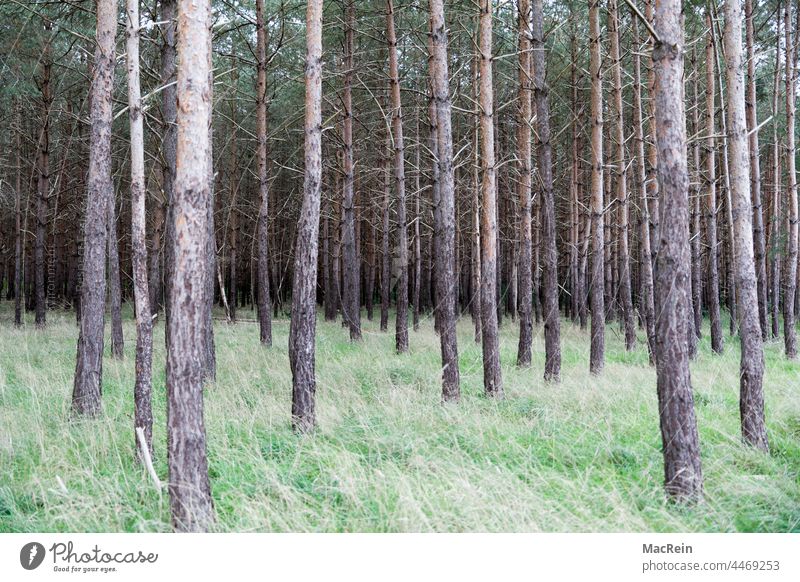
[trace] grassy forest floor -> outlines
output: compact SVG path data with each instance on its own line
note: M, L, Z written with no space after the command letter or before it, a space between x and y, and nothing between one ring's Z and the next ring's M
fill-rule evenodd
M607 328L606 369L599 379L588 374L589 335L564 321L562 383L543 383L544 344L540 328L535 329L533 369L516 370L517 325L504 319L501 346L506 399L498 403L483 398L481 356L467 317L458 326L463 399L459 405L441 406L438 340L428 319L410 339L410 355L395 356L393 333L379 333L377 322L364 321L364 343L353 346L339 323L319 321L317 339L318 431L309 437L294 436L289 419L291 382L287 352L288 318L274 323L275 348L260 348L256 323L215 326L219 380L205 392L210 473L219 531L800 531L800 364L787 362L777 341L766 345L766 404L771 453L764 456L740 444L738 402L738 343L727 336L724 356L712 356L707 331L692 369L705 479L705 503L685 509L665 503L654 373L641 340L636 350L626 354L617 325ZM125 361L105 357L102 419L70 422L69 408L77 332L72 312L50 312L48 331L14 330L8 302L0 310L0 531L170 531L167 490L160 494L133 456L134 325L127 312ZM155 469L166 481L165 394L163 323L156 327L154 363Z

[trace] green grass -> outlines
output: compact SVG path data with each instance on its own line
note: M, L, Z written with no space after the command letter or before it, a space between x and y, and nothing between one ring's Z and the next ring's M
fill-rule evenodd
M544 351L541 329L535 329L533 369L516 370L517 324L504 320L501 344L506 400L498 402L483 398L480 348L472 340L469 319L459 324L462 401L459 405L440 405L439 343L429 320L410 338L411 354L395 356L393 334L380 333L376 323L364 321L364 343L351 346L340 323L318 323L317 360L319 430L311 436L294 436L289 421L291 380L287 354L288 319L274 322L275 348L261 348L255 323L217 324L218 381L204 392L210 468L218 531L800 531L800 365L784 360L780 342L766 345L766 404L771 453L764 456L740 443L738 405L738 343L727 336L724 356L712 355L706 333L692 367L705 479L705 502L690 508L665 502L654 374L641 341L635 352L625 353L617 326L608 326L606 369L599 379L588 375L589 335L564 320L562 383L548 385L541 380ZM76 330L73 313L51 312L47 331L13 330L7 305L0 312L0 531L169 531L167 491L159 492L133 457L133 322L126 319L126 360L105 359L102 419L70 421L69 404L75 360ZM163 324L156 329L154 389L156 472L166 481Z

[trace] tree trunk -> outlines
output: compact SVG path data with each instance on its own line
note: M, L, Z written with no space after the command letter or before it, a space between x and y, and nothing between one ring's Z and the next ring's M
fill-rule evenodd
M16 106L17 126L16 143L17 163L15 205L15 252L14 275L14 326L19 329L22 325L23 268L23 241L22 218L22 118L21 107L18 100Z
M211 305L207 300L209 271L213 266L209 260L207 235L211 194L210 141L209 124L212 106L208 52L211 41L210 1L180 0L178 12L177 41L178 54L177 93L178 98L176 168L172 215L173 249L173 280L169 290L170 316L167 323L168 342L166 378L167 384L167 415L170 506L173 526L177 531L206 531L214 519L208 471L203 412L203 387L207 379L206 312Z
M715 85L716 81L715 64L714 34L710 32L707 36L706 49L706 152L706 176L707 184L706 221L705 225L709 251L708 282L709 309L711 333L711 345L714 352L720 355L723 351L724 347L719 301L719 282L717 224L716 163L715 136L716 131L715 122L716 109L715 102ZM711 15L707 11L706 18L706 25L711 29Z
M619 243L618 249L619 263L619 291L624 329L626 350L631 351L636 345L636 333L632 300L629 247L629 210L627 186L627 163L625 157L625 123L623 106L622 69L620 58L620 42L619 19L617 0L609 0L609 20L608 33L610 41L611 63L614 87L613 94L615 121L614 127L617 147L615 166L616 193L618 205Z
M256 127L258 154L257 152L260 205L257 225L258 255L257 267L258 273L257 293L260 340L263 345L270 347L272 343L272 311L269 280L269 190L267 127L268 120L267 115L267 30L264 19L264 0L256 0L257 38L257 80Z
M174 194L174 186L176 167L177 119L176 80L176 34L177 0L161 0L160 5L161 12L159 18L162 23L162 35L160 81L163 87L161 108L162 118L162 158L163 186L166 214L164 264L164 282L165 314L167 321L170 317L170 307L169 303L170 289L173 279L173 269L174 261L172 253L174 246L174 239L172 211ZM165 334L165 341L170 340Z
M121 360L124 356L124 348L121 311L121 292L120 265L117 232L116 197L112 185L112 190L107 209L107 227L108 231L107 238L108 259L109 297L112 323L111 344L111 353L114 358Z
M641 87L641 59L639 53L634 50L633 55L634 62L633 93L634 137L636 152L636 159L635 170L637 187L640 198L640 255L641 303L642 317L647 336L648 351L651 364L655 364L655 320L653 268L650 232L650 217L648 203L648 197L647 170L645 160L643 117ZM633 46L637 48L640 44L638 19L633 16Z
M519 86L518 93L519 107L517 127L517 154L520 175L518 183L518 194L520 215L519 226L520 253L519 260L519 316L520 330L517 359L517 365L521 367L531 366L532 320L532 308L533 304L532 291L532 233L531 229L532 211L531 193L532 189L531 144L532 105L531 54L531 11L530 0L518 0L518 34Z
M43 329L46 325L47 300L45 286L45 262L46 228L48 219L50 182L49 167L50 133L50 112L53 96L51 84L52 54L51 42L49 37L45 42L42 58L42 77L40 86L41 90L43 109L43 123L39 143L38 160L38 188L36 218L36 233L34 258L35 264L35 324L38 329ZM46 25L45 30L49 34L50 25Z
M397 240L399 264L396 323L396 352L401 353L408 352L408 254L405 176L404 145L401 102L401 93L398 63L397 38L395 30L393 0L387 0L386 20L387 24L387 37L389 48L389 69L392 131L394 154L394 169L397 209Z
M113 82L115 58L116 2L109 0L97 0L96 48L92 75L90 115L91 119L88 184L88 193L84 227L84 255L82 275L80 311L80 328L77 348L76 369L72 397L72 409L77 415L94 416L101 412L101 400L104 318L106 293L106 247L108 206L113 198L113 188L111 176L111 146Z
M724 40L726 60L726 75L729 105L728 109L731 164L731 186L735 231L735 266L741 348L740 383L740 408L743 438L757 448L767 451L768 446L764 415L763 375L764 371L764 359L760 324L755 262L753 254L753 229L749 183L750 176L748 138L745 115L745 97L744 64L742 60L742 8L740 2L726 2L725 7L725 29Z
M778 123L773 121L772 168L772 216L770 244L771 252L771 323L773 340L779 337L779 332L780 276L781 254L781 209L782 193L780 156L781 152L778 136ZM773 120L778 120L781 59L781 48L780 13L776 19L776 51L772 101L772 114ZM780 5L777 11L780 12Z
M685 111L683 102L684 46L680 0L662 0L656 5L655 28L660 40L655 42L654 47L656 136L661 219L655 286L656 298L656 343L657 385L665 474L665 487L668 495L680 501L692 501L701 497L703 484L686 338L689 312L690 268L688 193L689 182L688 178Z
M592 162L591 179L592 254L591 285L591 328L590 373L600 375L604 366L604 343L605 314L604 291L604 226L603 213L604 209L603 164L603 100L601 64L602 60L600 35L599 0L589 0L589 26L592 130L591 135L591 158Z
M416 192L414 198L415 209L414 214L414 275L412 301L413 305L413 327L414 331L419 331L420 311L420 299L422 268L422 258L420 225L422 218L420 209L421 187L421 151L422 147L419 118L417 116L416 133L417 145L415 149L416 157L416 167L415 171L416 185ZM374 247L374 236L373 237L373 249ZM371 232L374 234L374 228Z
M134 424L135 431L142 430L148 453L152 456L152 436L153 420L151 403L152 335L152 321L149 297L145 202L145 176L143 122L140 83L139 44L140 34L139 0L127 0L127 19L126 38L131 155L131 234L135 311L137 333L135 363L134 406L135 411Z
M344 288L342 310L344 321L348 324L351 341L360 341L362 337L360 320L359 271L355 234L354 179L352 129L353 118L352 109L352 89L355 13L355 0L345 0L344 33L345 37L343 62L344 74L343 103L343 143L344 168L343 201L343 242Z
M294 431L307 432L315 427L315 340L318 237L322 171L322 151L321 144L322 122L322 0L309 0L307 4L306 21L306 46L305 131L305 170L303 203L298 223L289 343L289 354L293 381L292 404L292 420Z
M454 402L460 400L460 376L459 372L456 327L454 269L455 223L455 194L451 113L447 51L448 42L444 14L443 0L429 0L431 34L429 38L430 61L429 65L436 120L435 119L437 149L439 208L440 223L436 233L439 239L437 251L440 255L439 270L436 287L436 300L440 317L440 334L443 374L443 384L442 397L444 402Z
M537 146L542 202L542 254L543 258L545 357L544 379L558 381L560 377L561 360L560 337L560 324L558 274L558 260L556 242L556 228L553 192L552 157L548 87L545 81L545 54L543 20L543 0L532 0L532 18L533 80L537 117Z
M492 0L480 0L479 46L480 52L480 93L479 100L481 131L482 209L481 226L481 265L482 281L481 290L482 342L484 377L484 388L487 396L502 398L503 392L499 348L499 338L496 303L497 257L497 207L494 120L494 102L492 64Z
M767 279L765 237L764 222L762 204L758 122L756 91L754 41L753 0L745 0L747 77L747 83L745 103L748 137L749 135L750 185L752 201L753 223L754 253L757 286L758 310L758 316L763 341L767 339Z
M791 2L787 1L784 10L785 44L786 50L785 66L786 104L786 161L788 178L787 197L788 220L789 226L787 236L784 293L784 336L786 357L793 360L797 358L794 304L797 286L798 240L798 203L795 158L795 85L794 58L790 50L794 45L791 16Z
M390 169L388 153L391 148L391 137L387 131L385 152L381 152L383 169L383 191L382 214L381 273L381 313L380 330L384 332L388 331L388 313L390 305L391 279L390 230L390 194L391 190Z

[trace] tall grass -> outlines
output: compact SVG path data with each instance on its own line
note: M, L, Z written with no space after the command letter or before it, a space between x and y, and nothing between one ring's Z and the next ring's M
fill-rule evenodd
M654 374L641 341L635 351L626 354L617 326L607 328L607 367L599 379L588 375L589 335L564 321L562 383L549 385L542 380L544 349L540 328L533 341L534 368L516 369L517 326L506 318L500 337L506 400L498 402L483 398L481 356L466 319L458 327L463 401L457 405L441 405L438 339L429 320L411 338L410 354L395 356L393 335L379 332L375 323L364 321L364 342L352 345L340 323L317 323L318 431L302 438L291 433L289 417L291 382L287 353L288 319L274 323L275 348L261 348L255 323L217 324L218 381L204 391L210 470L218 531L800 531L800 367L783 359L781 343L767 344L765 389L771 453L765 456L740 444L738 400L738 343L729 337L724 355L712 355L706 333L692 371L705 477L705 502L692 508L678 507L665 502ZM88 421L70 420L69 405L75 361L76 330L73 313L51 312L47 331L13 330L9 309L0 309L0 531L169 531L167 491L157 491L145 470L135 462L132 401L134 326L127 318L125 361L104 360L103 417ZM156 472L166 481L165 396L163 323L156 327L154 393Z

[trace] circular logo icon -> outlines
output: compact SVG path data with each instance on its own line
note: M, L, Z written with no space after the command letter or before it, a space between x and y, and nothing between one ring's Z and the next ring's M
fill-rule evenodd
M20 552L20 562L23 568L27 570L33 570L40 566L45 557L45 549L43 545L37 542L30 542L23 546Z

